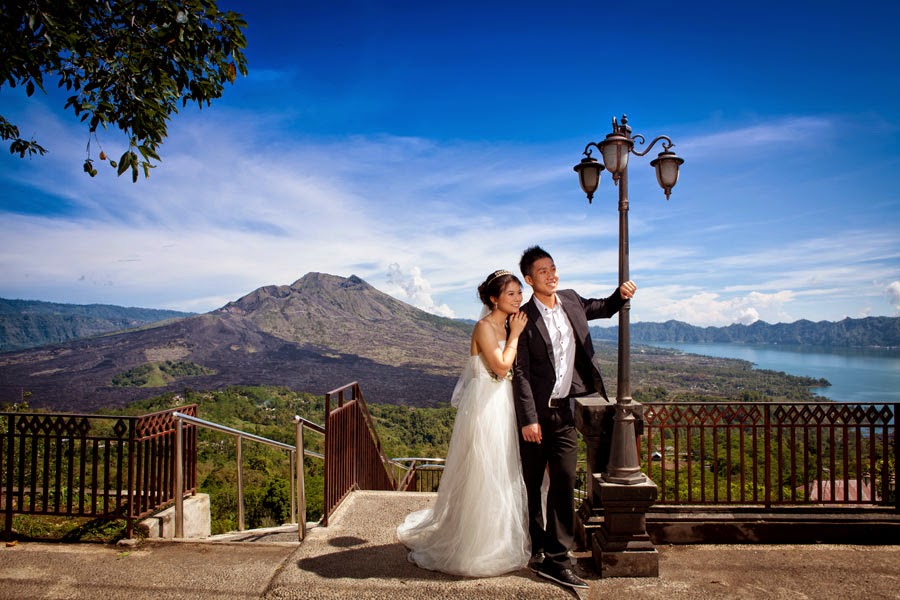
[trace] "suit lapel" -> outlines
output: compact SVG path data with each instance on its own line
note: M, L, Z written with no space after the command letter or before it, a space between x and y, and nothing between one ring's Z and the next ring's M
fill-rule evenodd
M552 342L541 310L533 296L529 302L531 308L529 318L534 324L541 336L547 349L548 357L550 364L554 365L555 361Z
M569 322L573 329L576 344L580 345L585 338L585 332L583 325L586 325L586 320L583 318L573 318L573 314L578 312L579 308L574 306L569 300L561 294L557 292L557 300L560 302L563 309L568 318Z

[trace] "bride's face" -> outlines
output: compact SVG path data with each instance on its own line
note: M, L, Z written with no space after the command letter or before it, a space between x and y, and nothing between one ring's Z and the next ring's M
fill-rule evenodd
M500 296L494 299L497 303L497 308L507 314L514 314L518 312L522 301L522 287L515 281L511 280L505 285L501 291Z

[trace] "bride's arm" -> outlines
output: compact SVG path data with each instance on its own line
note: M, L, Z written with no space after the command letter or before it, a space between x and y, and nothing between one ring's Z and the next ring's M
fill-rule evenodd
M473 335L478 352L482 355L487 366L497 377L502 378L506 376L514 360L516 352L516 346L507 344L506 348L501 351L496 339L494 332L490 324L484 321L480 321L476 324Z
M476 324L473 335L478 351L483 355L489 369L500 378L505 378L512 367L516 355L519 335L523 329L526 318L522 312L517 315L513 315L510 320L510 331L504 350L500 348L490 324L484 321L480 321Z

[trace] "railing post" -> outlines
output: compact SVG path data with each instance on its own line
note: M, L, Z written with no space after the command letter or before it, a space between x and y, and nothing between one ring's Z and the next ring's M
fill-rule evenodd
M183 435L183 423L181 418L176 417L175 461L175 537L180 538L184 538L184 518L183 495L184 484L183 465L184 454Z
M323 508L322 525L328 527L330 508L333 494L331 489L335 484L335 478L333 473L335 458L331 450L332 438L334 434L334 428L331 424L331 392L325 394L325 416L324 423L325 427L324 440L325 455L324 462L323 487Z
M238 531L244 531L245 527L244 512L243 478L242 475L242 440L243 436L238 435L236 441L237 478L238 494Z
M765 456L764 463L764 471L765 475L764 486L764 501L766 509L771 508L771 416L771 407L767 407L764 411L764 452Z
M893 438L894 444L894 482L895 510L900 513L900 486L898 483L897 471L900 466L900 436L898 436L898 424L897 420L900 403L894 403L892 407L892 420L894 432ZM885 480L889 477L887 466L887 456L883 461L884 466L882 479Z
M9 414L7 421L7 450L5 453L6 465L6 483L4 491L5 497L5 521L4 536L6 540L12 540L13 520L13 500L14 456L13 457L15 443L14 442L15 418L13 414Z
M296 519L297 515L296 510L296 450L290 453L289 477L290 487L290 524L296 524Z
M137 451L136 431L135 431L137 420L135 417L129 419L127 473L127 509L126 536L129 540L133 538L133 532L134 520L136 515L134 503L135 503L135 488L136 476L135 472L136 466L136 462L135 455Z
M307 533L306 525L307 519L307 510L305 490L305 469L304 438L303 423L299 416L295 418L296 426L296 456L297 506L298 533L299 541L303 541Z

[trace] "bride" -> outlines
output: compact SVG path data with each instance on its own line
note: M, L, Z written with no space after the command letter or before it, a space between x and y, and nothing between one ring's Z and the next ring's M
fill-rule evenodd
M531 556L527 525L527 497L522 477L510 373L516 354L518 339L528 319L519 309L522 301L521 282L509 271L497 270L477 288L487 314L474 326L469 359L453 393L452 404L458 408L443 474L434 507L411 513L397 529L397 537L410 551L408 560L426 569L467 576L494 576L524 567Z

